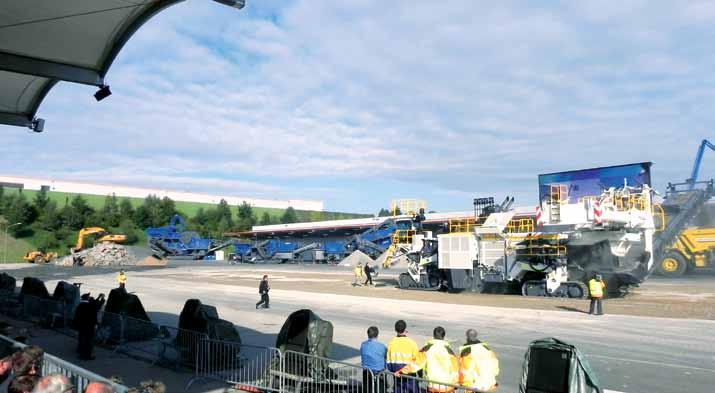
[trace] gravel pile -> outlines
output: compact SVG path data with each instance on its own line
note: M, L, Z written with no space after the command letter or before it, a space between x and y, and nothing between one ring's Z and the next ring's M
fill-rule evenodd
M103 243L90 248L60 259L55 262L56 265L63 266L73 266L77 259L77 265L86 266L116 266L137 265L137 258L125 247L119 244L111 243Z

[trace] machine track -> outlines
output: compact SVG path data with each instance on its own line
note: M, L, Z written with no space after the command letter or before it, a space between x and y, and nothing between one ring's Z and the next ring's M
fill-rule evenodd
M413 290L432 291L436 291L440 289L439 277L436 277L436 285L430 285L435 283L435 276L430 280L425 279L420 281L420 283L415 282L411 275L407 273L401 273L398 278L398 284L401 289Z
M522 296L529 296L553 297L572 298L584 298L589 293L586 287L582 282L572 281L562 283L556 290L551 293L547 293L546 282L541 280L531 280L525 282L522 286Z

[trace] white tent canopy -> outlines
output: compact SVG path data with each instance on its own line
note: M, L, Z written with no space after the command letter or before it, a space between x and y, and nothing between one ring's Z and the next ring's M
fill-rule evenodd
M104 78L117 55L129 38L148 20L159 12L184 0L0 0L0 124L23 126L41 131L43 121L35 118L39 105L52 87L60 80L96 86L101 88L105 86ZM239 8L243 7L243 0L215 0L221 3Z

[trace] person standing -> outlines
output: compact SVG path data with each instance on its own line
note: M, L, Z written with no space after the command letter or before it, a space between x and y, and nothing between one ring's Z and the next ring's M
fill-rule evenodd
M469 328L466 332L466 343L459 350L459 362L460 366L459 377L459 383L464 386L475 389L481 392L491 392L496 390L497 386L496 378L499 374L499 362L494 352L484 343L479 340L477 331Z
M372 280L372 272L373 272L372 268L369 263L370 262L366 262L364 269L365 274L366 278L364 285L374 285L373 281Z
M122 270L120 270L117 276L117 280L118 282L119 288L124 289L125 289L125 286L127 279L125 272Z
M393 373L403 368L407 365L411 363L416 359L419 349L415 341L407 336L406 323L404 320L398 320L395 324L396 337L392 338L387 345L387 356L386 354L387 369ZM405 378L395 382L394 393L418 393L418 388L417 381Z
M603 308L602 304L603 292L606 287L601 275L597 275L589 281L589 292L591 300L589 310L589 314L594 315L603 315Z
M384 391L384 379L377 375L385 370L386 362L385 363L387 348L385 345L377 340L379 333L377 326L370 326L367 330L368 339L362 343L360 348L361 360L361 364L363 368L363 391L367 393L379 393Z
M99 303L87 294L81 296L81 302L76 308L74 321L78 334L78 339L77 352L80 358L84 360L94 360L93 350L96 327L98 320L98 307Z
M419 351L414 361L394 373L397 378L402 374L407 374L416 373L422 369L424 372L424 378L429 381L427 388L428 393L440 393L453 392L459 380L459 367L458 360L450 346L449 342L444 339L446 333L444 327L438 326L433 330L433 339L429 340L425 346Z
M256 310L261 306L266 309L270 308L269 305L269 295L270 287L268 281L268 275L264 275L259 285L259 293L261 297L260 301L256 303Z
M363 267L361 262L358 262L358 263L353 270L354 275L354 279L352 285L355 286L362 286L363 272Z

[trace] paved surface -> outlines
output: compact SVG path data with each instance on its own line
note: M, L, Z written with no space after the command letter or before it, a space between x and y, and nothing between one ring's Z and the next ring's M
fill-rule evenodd
M333 355L340 360L356 361L359 355L357 350L367 327L374 324L380 328L382 341L389 339L394 321L399 318L407 319L410 333L420 344L429 336L434 326L441 325L446 328L449 339L459 344L466 329L474 326L499 355L502 371L500 378L503 393L517 391L523 356L528 343L534 339L553 336L575 344L585 353L606 388L630 393L671 392L712 392L715 379L715 321L710 320L623 315L592 317L577 311L585 309L585 300L572 306L554 299L525 299L518 297L462 295L398 291L390 286L390 276L382 275L384 286L376 288L352 288L349 273L343 270L305 269L289 266L227 266L210 265L198 267L179 267L171 269L141 269L129 272L128 290L137 292L155 322L175 324L185 298L197 297L206 303L217 306L221 317L239 325L244 342L271 345L288 313L301 308L311 308L323 318L332 321L335 327ZM607 311L619 307L626 309L638 300L657 308L660 299L669 299L665 292L681 292L680 287L693 288L685 303L670 303L661 308L663 313L688 314L680 309L688 304L697 305L711 300L713 278L699 277L681 282L651 280L633 297L606 302ZM17 275L30 274L52 279L68 279L85 283L83 289L106 292L115 286L114 272L106 269L66 269L29 268L11 272ZM266 270L272 276L271 310L254 310L257 299L257 280ZM487 303L498 297L497 307L472 304L462 298L482 299Z

